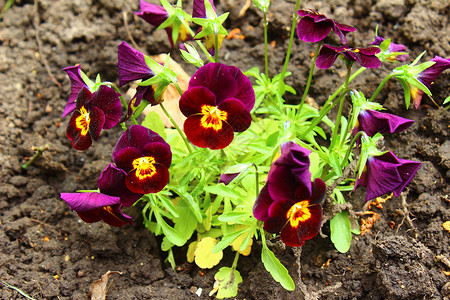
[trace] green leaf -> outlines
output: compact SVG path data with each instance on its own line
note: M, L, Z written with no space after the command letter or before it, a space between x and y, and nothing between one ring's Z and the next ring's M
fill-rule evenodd
M190 207L186 200L183 199L175 206L179 213L179 217L173 219L174 224L174 229L178 232L188 241L196 229L198 223L199 223L193 211Z
M247 231L248 231L248 228L246 228L241 230L233 232L222 237L221 241L216 245L212 251L212 253L216 253L220 251L221 251L227 247L237 238L242 234Z
M157 221L157 224L161 226L162 231L169 241L176 245L181 247L182 246L186 243L187 239L186 239L177 231L173 228L167 224L160 214L159 212L155 211L155 217Z
M186 202L190 207L196 217L197 221L201 224L203 219L201 211L198 204L191 195L187 192L178 187L178 189L174 188L174 190L182 199L186 201Z
M238 285L242 282L242 278L239 272L233 268L225 267L221 267L214 277L215 278L214 289L210 292L209 296L211 296L217 291L216 297L219 299L228 298L232 298L236 296L238 292Z
M250 213L246 211L234 211L226 214L222 214L222 215L218 217L219 221L225 222L229 222L229 223L238 221L243 219L247 219Z
M141 125L152 130L153 131L159 134L164 140L167 138L167 134L165 132L165 127L163 122L160 117L156 112L152 111L146 115L144 120Z
M444 100L443 105L444 105L450 102L450 96L449 96Z
M95 83L80 69L80 74L84 83L89 87L90 90L93 86L94 88Z
M225 197L235 199L241 197L241 194L235 190L234 190L230 187L226 186L223 184L217 184L219 185L211 186L207 186L203 189L207 192Z
M287 270L280 262L275 256L273 252L269 249L264 242L261 255L261 259L267 271L271 274L274 279L278 282L287 290L291 291L295 290L295 285Z
M352 237L351 230L351 226L347 211L343 211L338 213L331 219L330 224L331 236L331 240L338 251L342 253L346 253L350 247Z
M331 166L335 172L338 176L342 176L342 170L340 166L340 164L339 157L334 153L329 153L329 161Z

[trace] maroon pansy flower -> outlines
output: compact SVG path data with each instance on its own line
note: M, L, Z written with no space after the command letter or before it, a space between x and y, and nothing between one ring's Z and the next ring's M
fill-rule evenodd
M405 130L411 126L415 121L408 119L391 114L368 109L366 110L360 110L357 119L357 123L353 131L354 135L359 131L364 131L368 136L373 137L377 132L382 134L387 132L392 133L396 133Z
M386 58L385 60L391 61L391 62L395 61L402 62L406 61L408 54L391 55L391 53L393 54L399 52L405 52L406 48L406 46L402 44L398 44L391 42L388 47L386 51L385 50L384 55ZM379 46L386 40L382 37L376 35L375 40L369 45L374 45Z
M347 44L347 40L345 35L349 32L356 31L356 28L348 25L341 24L311 9L303 9L296 12L299 16L303 17L299 22L297 26L297 34L299 38L303 41L308 42L317 42L322 40L326 38L332 29L337 35L338 35L342 44Z
M119 86L122 86L132 81L139 80L144 81L156 75L155 74L146 63L144 54L131 47L127 43L123 42L118 47L118 61L117 65L119 69ZM123 121L127 119L142 101L143 98L152 105L156 105L162 102L162 96L157 99L154 98L154 87L150 85L148 86L139 86L136 88L136 92L128 104L128 110L127 115Z
M355 189L359 186L366 186L366 201L368 201L389 192L393 192L397 198L409 182L410 182L421 165L421 163L419 162L402 159L397 158L391 151L390 151L378 156L370 156L366 163L365 169L360 178L358 178L355 185Z
M331 67L334 63L336 59L339 55L343 55L347 60L352 61L357 61L362 67L369 68L378 68L381 64L381 62L375 55L381 51L378 47L356 48L351 48L347 46L341 46L323 45L320 50L316 62L316 66L321 69L327 69Z
M88 88L88 86L83 80L81 74L81 69L80 65L74 65L76 66L72 66L61 69L66 72L70 79L71 83L71 90L68 101L64 109L62 117L63 118L70 114L71 113L76 109L76 99L78 94L80 90L84 87Z
M131 192L144 194L160 192L169 181L169 174L168 169L171 165L172 155L170 147L158 134L145 127L138 125L133 125L124 132L117 142L113 150L113 160L117 167L123 170L127 173L125 181L127 187Z
M262 189L253 207L253 213L256 219L264 222L264 229L271 233L276 233L280 232L280 236L284 243L289 246L296 247L302 246L306 240L311 239L318 234L322 224L323 213L321 203L326 194L326 187L324 182L318 178L311 182L311 174L309 171L309 151L292 142L288 142L282 146L281 155L271 167L266 185Z
M76 211L80 218L87 223L93 223L101 220L110 225L116 227L122 226L128 224L133 225L132 218L122 213L121 206L130 206L142 196L142 194L135 194L128 190L125 185L125 175L124 171L117 168L111 164L104 169L97 182L100 192L78 193L61 193L61 198L69 205L70 209Z
M209 63L198 70L190 80L188 89L182 96L179 103L180 110L187 118L184 124L184 130L188 139L195 145L202 148L219 149L223 149L231 143L234 137L234 132L241 132L246 130L251 124L251 117L250 112L254 105L255 101L255 95L251 83L245 75L237 68L233 66L229 66L219 63Z
M416 79L422 83L428 88L430 88L432 83L434 82L441 73L450 68L450 59L445 59L436 55L431 61L436 62L432 66L424 70L417 75L416 74ZM410 85L410 89L411 97L413 100L414 105L417 110L421 102L424 92L417 87Z
M92 144L92 140L97 140L102 129L110 129L118 123L121 115L121 105L119 95L111 88L102 85L96 92L92 93L84 86L78 94L76 102L76 109L71 116L67 126L66 133L67 137L71 140L73 148L77 150L87 150Z

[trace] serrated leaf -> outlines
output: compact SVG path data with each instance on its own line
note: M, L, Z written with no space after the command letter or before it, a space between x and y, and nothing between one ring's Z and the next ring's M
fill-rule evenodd
M350 248L352 236L351 231L351 226L347 211L343 211L338 213L330 220L331 240L338 251L342 253L346 253Z
M280 262L275 256L273 252L266 246L268 245L263 244L262 252L261 255L261 259L267 271L271 274L274 279L278 282L287 290L291 291L295 290L295 285L287 270Z

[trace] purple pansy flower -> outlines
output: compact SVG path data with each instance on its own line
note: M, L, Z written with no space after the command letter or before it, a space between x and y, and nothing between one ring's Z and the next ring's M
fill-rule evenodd
M406 50L406 46L402 44L398 44L391 42L388 47L384 54L386 56L386 60L391 61L405 62L409 54L391 55L389 54L399 52L403 52ZM375 40L369 45L374 45L378 46L386 40L382 37L376 35Z
M347 60L352 61L357 61L362 67L371 68L378 68L381 64L381 62L375 55L381 51L378 47L356 48L351 48L345 45L341 46L323 45L320 50L316 62L316 66L321 69L327 69L331 67L334 63L337 57L342 54Z
M170 17L168 12L161 6L146 2L147 1L140 0L140 11L134 13L138 16L153 26L158 27L165 21ZM179 32L178 40L183 41L187 40L190 36L187 30L184 25L181 25ZM172 38L172 26L170 26L165 28L170 43L172 48L174 47L174 42Z
M368 136L373 137L377 133L396 133L405 130L411 126L415 121L397 116L392 114L386 113L381 112L369 109L365 110L364 109L359 112L357 119L358 120L353 132L355 134L359 131L364 131Z
M250 112L254 105L255 101L255 94L250 81L239 69L233 66L229 66L219 63L210 63L198 69L190 81L188 89L181 97L179 104L181 111L187 118L184 124L184 130L188 139L195 145L202 148L219 149L223 149L231 143L234 137L234 132L241 132L247 130L251 123L251 117Z
M115 167L114 165L110 164L102 172L97 182L100 192L80 193L61 193L61 198L69 205L70 209L76 211L80 218L87 223L97 222L101 220L110 225L116 227L122 226L128 224L133 225L132 218L122 213L121 206L130 206L143 195L133 193L126 188L125 181L125 175L124 171Z
M61 69L66 72L70 79L71 83L71 91L66 105L63 112L62 118L66 117L69 114L73 112L76 108L76 99L78 94L80 90L84 87L88 88L88 86L83 80L81 74L81 69L80 65L74 65L76 66L72 66Z
M97 140L102 129L111 129L119 122L121 115L121 105L119 95L112 88L102 85L96 92L91 93L87 87L83 87L78 94L76 102L76 109L71 116L66 129L66 136L71 140L73 148L77 150L87 150L92 144L92 140Z
M289 246L296 247L302 246L306 240L311 239L318 234L322 224L323 212L320 204L325 197L326 193L326 187L324 182L318 178L311 182L311 174L309 171L309 151L292 142L281 145L281 155L271 167L268 177L268 181L261 191L253 207L253 213L256 219L264 222L264 229L271 233L276 233L280 232L280 236L284 243Z
M144 81L156 75L155 74L146 63L144 54L131 47L123 41L118 47L118 61L117 65L119 69L119 86L122 86L132 81L139 80ZM162 97L159 99L155 99L153 86L138 86L135 94L128 104L128 110L127 115L124 120L128 119L131 115L133 111L141 102L143 98L152 105L156 105L162 102Z
M355 185L355 189L359 186L366 186L366 201L368 201L389 192L393 192L397 198L409 182L410 182L421 165L421 163L419 162L402 159L397 158L391 151L390 151L378 156L369 156L365 166L365 169L360 178L358 178Z
M311 9L303 9L296 12L299 16L303 17L299 22L297 26L297 34L299 38L303 41L308 42L317 42L322 40L326 38L332 29L339 37L342 44L347 44L347 40L345 35L349 32L357 31L355 30L357 29L351 26L342 24L335 21Z
M127 173L125 181L127 187L131 192L144 194L160 192L169 181L169 173L168 169L171 165L172 155L170 147L158 134L143 126L139 125L133 125L124 132L117 142L113 150L113 160L117 167L123 170Z
M195 18L207 18L205 4L204 0L194 0L193 5L193 12L192 17ZM205 45L206 48L211 55L214 56L215 52L215 36L214 34L210 34L200 39L204 41ZM218 46L219 50L225 37L225 35L220 33L218 35ZM209 0L214 11L215 12L216 12L216 8L215 8L213 0ZM203 30L202 26L197 32L197 34Z
M433 81L435 81L440 74L446 70L450 68L450 59L445 59L436 55L431 61L436 62L432 66L419 73L416 78L428 88L430 88ZM421 102L424 92L417 87L410 85L410 89L411 97L413 100L414 105L417 110Z
M193 3L193 10L192 17L195 18L206 18L206 11L205 4L204 0L194 0ZM213 0L209 0L214 11L215 13L216 11L216 9Z

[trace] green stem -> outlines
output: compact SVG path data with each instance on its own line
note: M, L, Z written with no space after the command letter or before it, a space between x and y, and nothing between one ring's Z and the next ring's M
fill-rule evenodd
M300 140L304 138L308 133L314 129L314 128L323 118L342 98L344 98L349 91L345 90L338 99L330 104L330 101L328 101L332 98L330 97L322 108L319 113L319 116L315 118L311 124L307 129L302 135L298 137Z
M371 102L375 101L374 100L388 80L396 74L392 73L388 75L387 75L379 85L378 87L372 96L369 101Z
M237 251L236 252L235 257L232 265L232 269L235 270L237 266L238 261L240 253Z
M346 161L347 162L350 155L352 153L353 147L359 137L365 133L361 131L359 131L354 137L351 142L344 158L341 164L341 168L342 170L345 166Z
M136 109L134 113L132 114L130 118L133 124L136 125L138 124L137 120L136 120L138 117L150 103L147 100L143 99L139 105Z
M305 89L300 103L298 106L297 116L298 118L301 114L302 108L308 94L312 79L314 70L315 68L315 64L318 54L319 51L322 44L322 42L319 42L316 49L312 63L310 69L309 75Z
M297 11L299 10L300 6L301 0L297 0L296 2L296 6L295 11L293 16L293 20L291 26L291 30L289 43L288 48L286 55L285 60L281 74L280 78L280 82L284 81L285 76L287 69L289 61L292 48L293 41L295 33L295 31L297 23ZM284 86L280 84L280 87Z
M41 147L33 147L33 151L34 149L36 152L27 162L22 165L22 169L27 170L30 165L38 158L42 155L43 152L49 148L49 147L47 144Z
M268 37L267 33L268 27L267 17L267 13L264 9L264 25L263 23L264 31L264 39L265 63L265 74L269 79L268 61Z
M176 88L180 96L184 95L183 94L183 92L180 87L176 81L172 81L172 82Z
M218 63L219 44L219 35L218 30L215 30L214 40L215 44L214 55L214 59L215 63Z
M331 143L329 150L330 154L331 153L335 145L338 138L338 132L340 124L345 97L341 97L339 108L332 134L332 138ZM347 74L346 79L344 83L344 88L348 90L348 86L351 73L352 63L348 63L347 66Z
M256 165L257 164L252 163L251 164L255 169L255 182L256 192L256 196L260 195L259 194L259 178L258 169Z
M184 134L178 125L166 109L163 104L164 103L161 103L159 104L164 113L167 117L178 132L180 136L183 140L189 153L192 153L192 148L187 140L186 136Z

